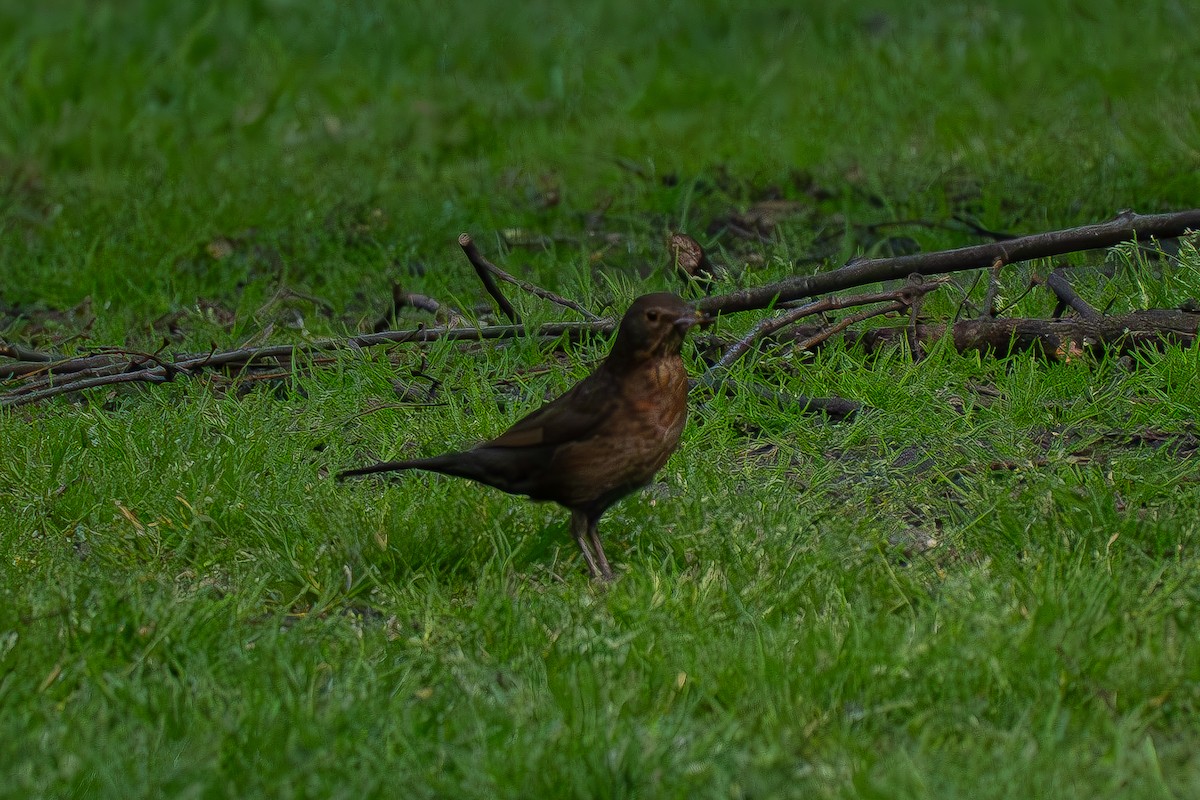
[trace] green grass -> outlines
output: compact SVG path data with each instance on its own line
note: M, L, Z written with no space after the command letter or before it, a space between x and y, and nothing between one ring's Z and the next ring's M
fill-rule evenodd
M733 384L760 381L785 394L842 395L872 407L853 421L833 424L745 392L696 400L682 446L653 487L616 505L600 527L620 580L607 590L589 583L560 509L432 475L338 486L326 473L376 457L440 452L485 438L586 373L607 347L601 339L562 349L524 340L494 346L363 353L243 392L214 379L93 393L0 415L0 796L1189 797L1200 793L1200 683L1196 348L1054 364L1023 354L999 361L934 346L924 360L829 347L808 360L768 351L735 366ZM71 353L98 345L201 350L234 345L271 326L273 342L352 332L383 316L393 281L470 310L486 300L453 239L466 229L506 268L604 310L675 283L666 268L665 233L691 231L724 267L717 291L790 274L822 237L836 232L831 262L882 246L849 226L967 214L991 228L1027 232L1103 219L1124 206L1146 212L1194 206L1200 188L1198 30L1182 5L1013 3L1009 9L896 3L601 5L589 9L463 4L65 2L0 6L0 337ZM1200 258L1186 246L1176 258L1152 259L1124 248L1072 280L1087 299L1117 312L1200 297ZM708 232L709 221L773 195L805 204L763 244ZM1054 303L1015 272L1002 291L1014 314L1047 316ZM892 231L931 249L978 241L963 232L903 226ZM397 403L392 382L442 381L434 407ZM507 245L497 231L555 237L546 250ZM961 296L945 291L926 305L935 318L954 314ZM531 321L562 317L536 300L513 297ZM722 321L719 337L747 329L749 318ZM315 298L271 300L286 288Z

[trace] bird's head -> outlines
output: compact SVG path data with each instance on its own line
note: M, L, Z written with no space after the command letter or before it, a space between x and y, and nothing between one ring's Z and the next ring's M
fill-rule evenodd
M618 362L638 363L665 356L679 354L686 334L692 327L705 321L704 315L675 294L665 293L647 294L636 299L622 318L610 357Z

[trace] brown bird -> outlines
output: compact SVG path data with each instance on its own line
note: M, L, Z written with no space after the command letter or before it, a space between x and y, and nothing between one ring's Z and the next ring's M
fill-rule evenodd
M581 550L591 576L611 580L613 575L597 533L598 520L614 502L649 483L677 447L687 414L688 376L680 354L687 331L705 318L675 294L656 292L636 299L623 317L609 355L595 371L562 395L515 423L508 431L467 451L425 458L387 462L339 473L338 478L396 470L421 469L469 479L538 501L553 501L572 511L571 531Z

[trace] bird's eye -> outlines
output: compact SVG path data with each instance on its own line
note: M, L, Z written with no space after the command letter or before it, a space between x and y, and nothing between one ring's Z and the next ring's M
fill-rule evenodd
M659 311L651 309L646 312L646 317L648 321L654 322L658 320L659 316Z

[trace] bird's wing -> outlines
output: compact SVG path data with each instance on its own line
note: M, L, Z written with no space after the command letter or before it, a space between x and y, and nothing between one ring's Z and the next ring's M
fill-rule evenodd
M555 446L585 438L607 421L619 404L616 382L607 373L600 371L591 375L564 394L519 420L507 431L483 446L488 447L514 448L544 446Z

